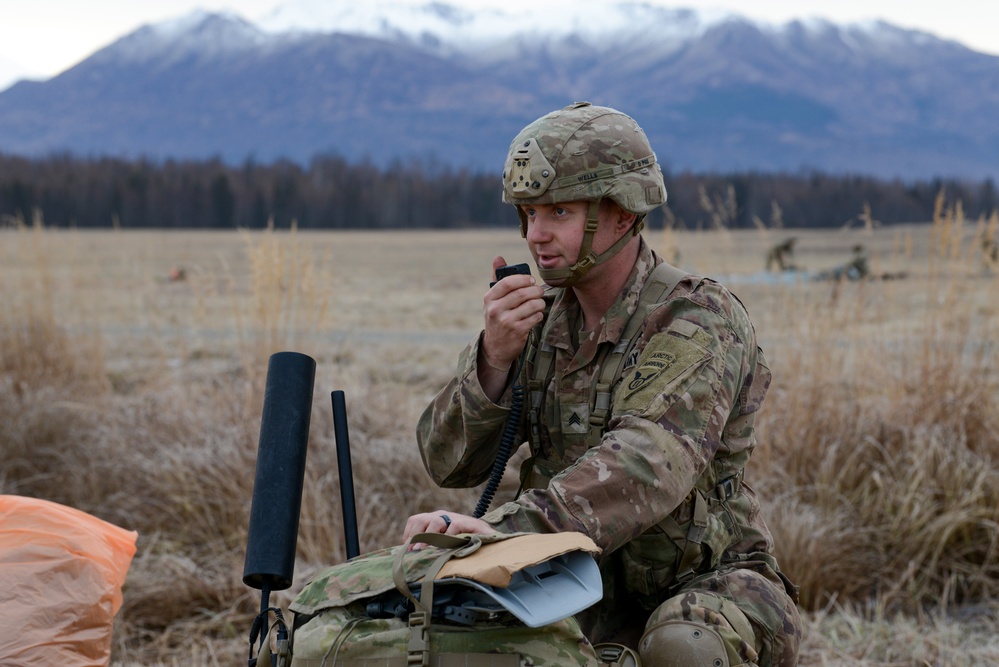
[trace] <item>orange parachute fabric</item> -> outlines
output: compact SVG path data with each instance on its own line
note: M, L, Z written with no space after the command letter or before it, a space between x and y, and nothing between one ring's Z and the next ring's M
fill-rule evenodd
M121 589L136 549L137 532L123 529L84 512L49 501L10 495L0 495L0 629L0 665L80 667L104 666L109 664L114 617L122 605Z

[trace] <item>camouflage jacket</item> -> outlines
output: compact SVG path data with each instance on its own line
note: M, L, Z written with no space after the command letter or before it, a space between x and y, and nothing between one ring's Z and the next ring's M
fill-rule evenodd
M611 413L605 429L589 434L588 419L592 385L639 303L641 291L659 259L643 241L638 260L626 286L594 332L580 333L577 347L571 330L580 309L571 290L548 289L549 310L538 330L539 339L554 348L554 372L548 382L541 414L542 434L521 474L525 487L516 499L494 509L483 517L501 532L574 530L590 536L606 555L621 552L628 589L646 600L650 609L687 579L749 554L772 551L772 538L759 513L759 501L742 476L755 443L754 419L772 379L745 308L726 288L710 279L689 275L646 316L633 349L612 392ZM436 483L448 487L470 487L485 481L496 456L509 407L510 390L497 405L485 396L476 375L476 358L481 335L460 354L457 373L425 411L418 426L418 440L425 465ZM516 443L528 440L526 409ZM527 367L521 380L526 384L533 368Z

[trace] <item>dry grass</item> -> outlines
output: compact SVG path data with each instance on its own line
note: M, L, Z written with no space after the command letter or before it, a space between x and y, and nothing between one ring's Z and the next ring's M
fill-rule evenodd
M406 516L413 511L474 505L475 492L436 490L423 472L412 434L420 412L451 372L458 351L480 326L481 298L493 254L524 262L528 257L513 226L508 232L412 233L51 231L37 221L0 230L0 278L4 286L0 338L0 490L71 504L140 533L139 550L129 574L115 636L114 662L125 665L229 664L243 658L257 594L240 583L267 359L275 350L292 349L317 358L318 370L294 587L273 597L282 605L313 572L345 558L329 391L346 391L363 552L397 542ZM958 205L941 201L933 224L894 229L709 231L646 232L649 242L683 266L725 281L750 308L776 378L759 424L761 444L748 474L763 495L785 569L801 585L807 628L802 665L963 665L999 663L993 630L999 605L999 388L995 344L999 319L986 240L995 239L999 218L965 221ZM853 244L864 243L875 274L906 272L906 279L832 283L762 273L766 248L789 234L798 237L796 262L815 272L847 260Z

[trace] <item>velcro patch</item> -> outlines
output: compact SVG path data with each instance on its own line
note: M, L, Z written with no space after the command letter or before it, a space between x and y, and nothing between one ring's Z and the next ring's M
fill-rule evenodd
M674 392L675 386L703 361L709 358L710 353L694 340L666 332L658 334L651 339L639 358L637 366L622 379L623 389L618 408L627 411L645 412L657 396Z
M672 353L664 351L658 351L642 357L642 363L635 371L627 386L629 393L639 390L651 382L660 374L667 371L676 361L677 357Z
M634 367L638 363L639 354L637 350L632 350L629 355L622 367L625 371Z
M562 433L567 434L586 434L589 430L589 405L585 403L578 404L560 404L561 426Z

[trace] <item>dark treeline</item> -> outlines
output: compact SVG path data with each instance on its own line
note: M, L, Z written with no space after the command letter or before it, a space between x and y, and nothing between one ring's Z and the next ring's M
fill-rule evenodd
M354 229L491 227L515 224L516 218L500 200L499 173L478 173L439 165L399 162L382 169L369 164L352 164L336 156L320 156L305 167L285 160L266 165L249 161L238 167L217 160L160 162L108 158L86 159L65 155L36 159L0 155L0 217L30 221L37 210L49 227L196 228L263 228L272 220L275 227ZM975 183L939 179L910 183L855 176L750 173L698 175L684 172L667 174L668 206L649 218L652 228L668 224L687 229L718 227L745 228L757 225L796 227L841 226L857 219L865 210L882 224L929 221L935 200L941 191L949 202L961 201L966 215L973 218L999 208L999 198L992 180Z

